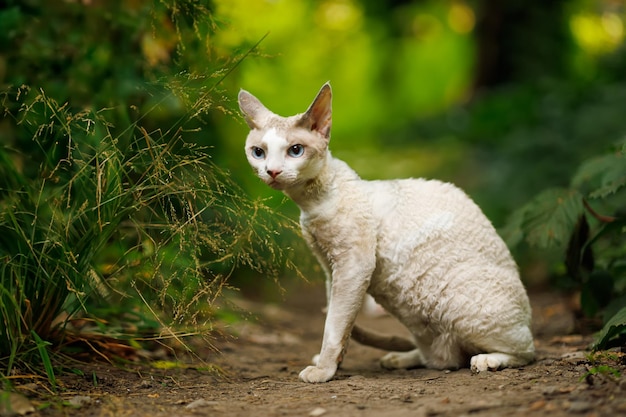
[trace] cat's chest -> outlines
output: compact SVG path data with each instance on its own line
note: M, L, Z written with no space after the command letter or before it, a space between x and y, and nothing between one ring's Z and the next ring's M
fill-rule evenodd
M374 215L370 200L364 195L357 196L353 195L343 199L337 198L318 206L313 210L301 211L300 222L304 237L311 248L326 258L332 263L337 260L343 254L359 250L364 245L369 247L375 246L377 237L377 220Z

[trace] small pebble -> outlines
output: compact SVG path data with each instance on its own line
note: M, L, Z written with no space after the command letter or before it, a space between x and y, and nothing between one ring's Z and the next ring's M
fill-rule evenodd
M569 407L569 411L573 413L583 413L588 411L592 409L593 408L593 404L588 402L582 401L575 401L571 403Z
M28 398L20 394L12 392L9 392L7 396L4 392L1 398L2 401L0 401L0 416L5 417L20 416L32 413L36 410L30 402Z
M81 407L87 405L92 402L92 398L88 396L85 396L77 395L68 400L69 404L75 407Z
M310 417L318 417L324 415L327 411L327 410L321 407L316 407L318 408L313 409L309 414Z
M185 409L193 410L198 408L205 407L217 404L217 402L215 401L208 401L204 399L197 399L185 406Z

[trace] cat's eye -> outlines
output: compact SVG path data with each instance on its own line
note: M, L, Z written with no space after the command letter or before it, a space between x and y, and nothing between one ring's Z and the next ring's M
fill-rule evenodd
M261 148L257 147L253 147L251 153L252 157L256 159L264 159L265 157L265 151Z
M291 146L288 150L288 155L295 158L301 157L304 153L304 146L299 144L298 144Z

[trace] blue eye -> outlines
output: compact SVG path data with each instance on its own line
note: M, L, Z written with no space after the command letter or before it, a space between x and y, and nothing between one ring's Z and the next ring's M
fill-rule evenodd
M295 158L301 157L304 153L304 146L299 144L298 144L291 146L288 150L288 155Z
M257 147L253 147L251 153L252 157L256 159L264 159L265 157L265 151L261 148Z

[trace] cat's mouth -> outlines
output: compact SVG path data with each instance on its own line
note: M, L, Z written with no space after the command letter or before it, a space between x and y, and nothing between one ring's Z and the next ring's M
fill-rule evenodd
M306 183L300 179L293 180L290 178L282 178L278 179L270 178L264 181L267 185L274 189L282 191L293 188L294 187L298 187Z
M281 190L284 188L284 184L274 179L270 179L267 183L270 187L277 190Z

